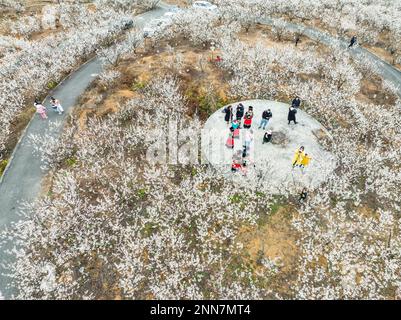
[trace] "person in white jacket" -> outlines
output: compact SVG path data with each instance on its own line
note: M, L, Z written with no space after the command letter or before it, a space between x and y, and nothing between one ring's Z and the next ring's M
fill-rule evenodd
M60 102L59 100L54 98L55 97L51 97L51 100L52 108L61 115L64 111L63 107L62 107Z

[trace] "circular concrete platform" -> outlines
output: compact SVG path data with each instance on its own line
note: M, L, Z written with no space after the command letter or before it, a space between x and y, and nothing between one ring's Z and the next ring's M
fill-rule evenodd
M224 120L223 108L215 112L205 123L202 133L202 155L205 162L210 164L223 175L227 178L231 178L258 187L262 185L275 192L282 190L305 187L314 188L326 180L327 176L335 169L336 165L335 157L328 151L323 149L318 140L318 136L330 136L326 129L316 120L300 109L297 113L297 124L289 124L287 119L289 105L273 101L259 100L241 101L247 111L249 106L253 106L254 116L251 129L241 129L239 139L235 139L233 150L227 147L226 142L230 132L228 124ZM251 135L253 139L250 145L246 174L231 172L231 164L235 158L242 160L242 151L246 137ZM296 150L301 146L305 146L305 151L312 159L310 165L304 170L298 167L293 168L292 161ZM265 130L258 129L263 111L271 108L273 116ZM273 139L271 143L262 144L264 133L268 130L272 131ZM236 106L241 102L232 104L235 113Z

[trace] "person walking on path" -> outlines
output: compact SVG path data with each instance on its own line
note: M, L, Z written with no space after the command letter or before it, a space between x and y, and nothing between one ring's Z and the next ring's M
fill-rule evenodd
M300 147L300 148L295 151L295 154L292 161L293 168L295 168L297 166L301 166L302 161L305 155L304 149L305 150L303 146Z
M54 98L55 97L51 97L51 104L54 111L59 113L60 115L64 113L64 110L59 100Z
M262 144L268 143L271 142L272 138L272 131L268 130L270 131L265 132L263 139L263 143Z
M224 109L225 116L225 120L227 123L228 125L232 120L233 114L232 110L232 106L230 105Z
M236 118L239 123L241 123L242 119L244 115L244 107L242 103L241 103L237 106L236 111Z
M35 100L34 105L36 109L36 111L44 121L45 120L48 118L46 112L46 107L41 104L38 100Z
M297 95L294 100L292 102L292 106L295 108L299 108L301 104L301 101L299 97Z
M266 125L267 127L268 123L272 117L272 113L270 109L263 111L262 115L262 119L261 121L258 129L261 129L263 126L263 130L266 130Z
M356 36L352 36L351 41L350 39L350 43L348 47L349 48L350 48L354 46L356 44L357 40Z
M297 124L296 117L297 110L292 105L289 109L288 118L288 124L289 126L292 120L295 124Z
M297 34L296 33L295 40L295 44L296 48L297 46L300 41L300 36Z

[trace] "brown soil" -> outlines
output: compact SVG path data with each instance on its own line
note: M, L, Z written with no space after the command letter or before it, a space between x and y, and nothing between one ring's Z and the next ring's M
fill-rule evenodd
M383 48L365 45L363 45L363 47L382 59L383 60L390 64L394 67L400 70L401 70L401 65L396 63L393 55Z
M279 267L279 271L269 283L269 288L274 288L275 292L285 295L290 295L291 287L291 281L295 279L297 268L298 259L301 253L299 248L296 243L298 234L291 225L292 217L298 213L289 207L283 207L267 219L269 220L261 226L255 227L243 227L238 237L238 241L244 245L244 258L254 266L256 273L263 268L257 261L263 257L278 261Z
M165 0L164 2L168 4L175 5L176 5L182 8L185 8L190 6L190 2L192 1L189 0Z
M385 105L394 105L398 97L388 92L383 89L382 80L379 76L373 76L369 78L363 78L361 81L361 87L360 91L356 96L357 100L366 103L374 103L380 105L384 104Z

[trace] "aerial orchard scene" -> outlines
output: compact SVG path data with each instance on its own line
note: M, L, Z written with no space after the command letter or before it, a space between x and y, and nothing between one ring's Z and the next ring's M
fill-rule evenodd
M201 1L179 0L107 0L79 1L0 0L0 299L11 300L349 300L401 300L401 0L219 0Z

